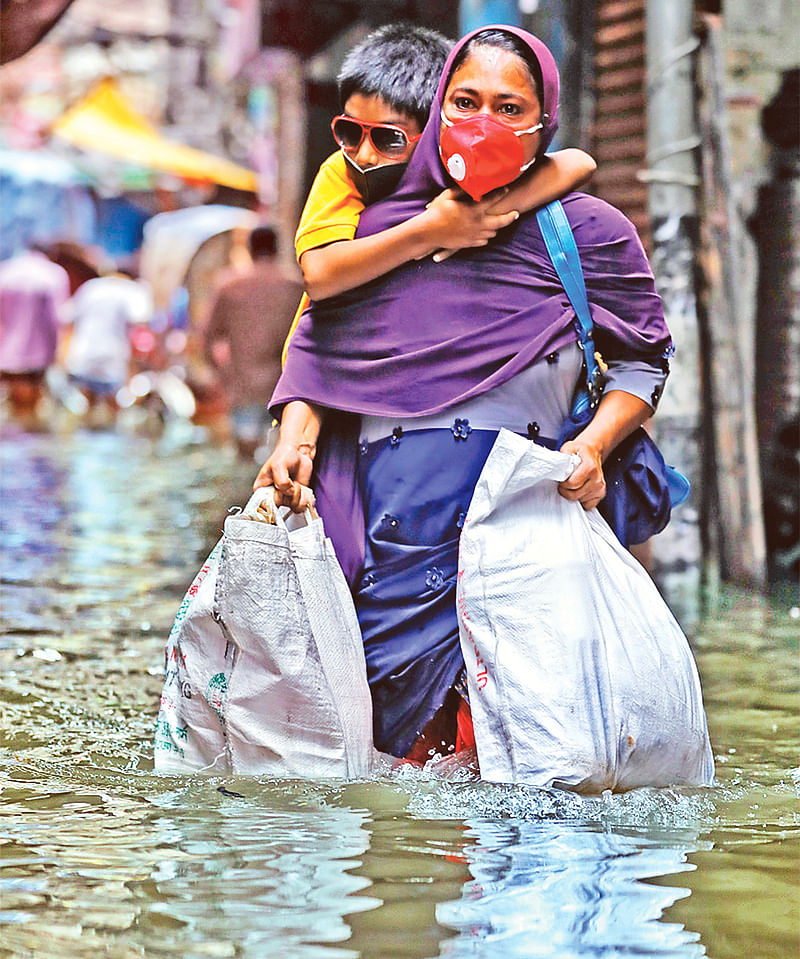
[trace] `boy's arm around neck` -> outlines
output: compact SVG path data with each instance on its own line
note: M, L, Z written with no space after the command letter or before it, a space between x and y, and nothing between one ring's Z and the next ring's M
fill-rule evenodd
M512 185L506 194L491 207L493 212L498 213L514 210L525 212L535 209L562 197L587 182L596 170L596 163L590 155L579 149L567 148L541 157L532 168Z
M339 241L304 251L300 259L306 289L311 299L318 300L334 296L375 279L411 260L423 258L434 253L483 246L501 229L513 222L519 214L543 205L566 194L588 180L596 168L594 160L582 150L566 149L543 157L527 175L522 177L499 198L494 194L477 202L470 201L460 190L448 189L433 200L428 209L404 222L372 236ZM449 252L436 257L444 260Z
M373 280L410 260L422 257L433 251L425 237L425 233L415 217L392 228L370 236L335 242L305 251L300 258L306 291L312 300L324 299L341 293Z
M336 242L305 251L300 258L306 289L312 300L327 298L354 288L377 278L411 260L421 259L458 240L458 248L482 246L501 229L518 218L517 211L489 212L489 201L472 202L464 198L459 190L444 190L426 210L397 225L370 236Z
M501 214L517 211L524 213L545 205L564 196L586 182L596 170L596 164L591 156L579 149L570 148L542 156L533 167L507 188L492 193L479 202L486 205L487 212ZM450 241L434 254L434 261L442 262L466 244ZM460 240L456 233L455 240ZM438 197L434 205L440 201Z

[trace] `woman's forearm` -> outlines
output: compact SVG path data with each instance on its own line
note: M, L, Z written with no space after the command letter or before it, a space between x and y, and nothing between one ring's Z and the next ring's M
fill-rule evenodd
M651 407L638 397L620 390L614 390L603 397L592 420L582 432L562 446L562 452L577 453L581 461L567 479L558 485L559 493L567 499L580 502L584 509L592 509L606 496L606 487L603 469L603 462L617 445L647 420L652 413Z
M279 432L279 445L285 444L303 451L313 459L322 423L322 409L304 401L296 400L288 403L283 409Z
M605 460L615 447L646 421L653 413L651 406L637 396L620 390L615 390L604 395L592 420L576 439L596 448L602 460Z
M274 451L260 469L253 485L254 489L265 486L273 486L275 490L275 503L286 506L300 512L313 502L313 496L309 490L313 469L313 462L323 417L321 409L303 401L293 401L284 406L278 442Z

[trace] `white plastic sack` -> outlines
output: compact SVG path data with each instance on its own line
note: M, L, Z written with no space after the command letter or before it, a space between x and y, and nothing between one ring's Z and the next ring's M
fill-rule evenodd
M470 701L482 779L499 782L562 786L587 792L673 784L711 784L713 763L697 671L688 642L646 571L620 544L597 510L588 511L560 496L556 486L573 470L575 457L547 450L506 430L501 430L476 486L461 535L457 601L461 643L467 667Z
M272 489L258 489L241 514L226 518L223 536L193 582L179 610L166 647L166 674L155 736L155 769L166 771L260 774L285 777L358 777L368 775L374 762L371 703L362 640L350 593L321 519L287 520L272 506ZM275 522L274 525L252 519L262 501Z

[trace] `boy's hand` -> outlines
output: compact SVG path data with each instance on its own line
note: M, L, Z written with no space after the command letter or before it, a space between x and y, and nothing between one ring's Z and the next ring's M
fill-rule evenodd
M314 503L308 499L311 492L308 488L312 476L314 450L307 444L295 445L285 442L279 442L274 451L262 466L253 484L254 489L272 485L276 491L274 497L276 505L289 507L295 512L302 512Z
M489 209L501 199L496 191L479 201L472 201L460 190L448 188L431 201L424 214L428 221L428 234L434 249L438 251L433 256L434 261L440 262L461 249L485 246L496 233L518 219L520 213L513 211L501 214L491 213Z

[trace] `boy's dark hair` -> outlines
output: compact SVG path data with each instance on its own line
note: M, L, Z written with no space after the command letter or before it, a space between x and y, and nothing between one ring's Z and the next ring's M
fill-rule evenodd
M393 108L414 118L422 129L425 125L443 67L453 43L437 32L405 21L382 26L371 33L347 54L338 77L340 100L342 108L351 95L378 96Z
M277 241L275 232L270 226L257 226L251 232L248 239L248 245L250 253L253 259L264 257L273 256L277 251Z

